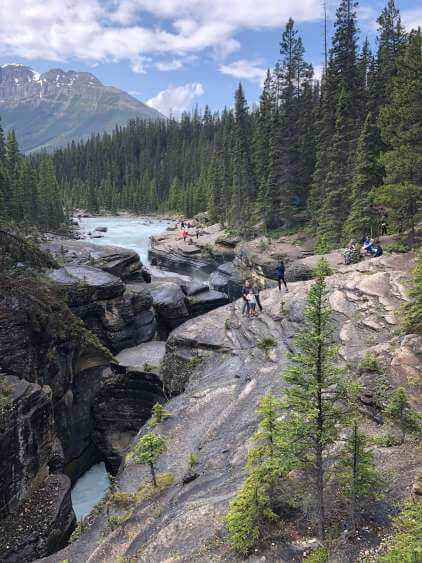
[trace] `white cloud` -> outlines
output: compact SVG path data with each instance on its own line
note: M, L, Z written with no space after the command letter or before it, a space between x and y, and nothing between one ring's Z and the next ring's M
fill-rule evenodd
M266 69L259 66L261 64L260 61L252 61L244 59L239 60L228 64L224 64L220 66L219 70L224 74L232 76L240 79L244 79L248 80L262 84L264 82L267 71Z
M202 83L188 83L182 86L172 86L160 92L154 97L148 100L146 104L156 109L167 116L179 117L181 113L191 108L192 104L196 99L204 94L204 89Z
M0 0L0 56L18 56L29 59L39 58L54 61L77 59L89 62L129 60L135 72L144 72L145 56L165 55L169 56L195 54L210 48L218 57L225 57L241 47L235 35L244 29L280 28L291 15L296 21L310 21L318 19L321 13L321 0L267 0L260 2L252 0L50 0ZM142 22L153 17L154 24L147 26Z
M161 61L156 63L155 66L158 70L163 71L168 71L177 70L183 67L183 62L180 60L174 59L170 61Z
M412 29L417 29L418 27L422 27L422 7L411 10L404 10L402 13L402 20L408 32Z

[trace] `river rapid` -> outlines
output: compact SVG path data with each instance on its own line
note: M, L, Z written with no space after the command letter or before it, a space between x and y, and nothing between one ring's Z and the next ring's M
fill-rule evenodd
M113 245L131 249L138 253L143 264L147 266L155 276L164 276L166 272L155 267L149 266L148 251L150 244L150 237L162 234L174 221L146 217L124 216L96 216L98 217L83 218L79 219L81 233L86 236L93 243L100 245ZM76 481L71 493L73 507L78 520L88 515L91 510L105 495L108 489L109 483L107 472L104 463L100 463L93 466ZM88 233L102 234L101 238L89 238ZM107 231L103 233L94 230L98 227L106 227Z

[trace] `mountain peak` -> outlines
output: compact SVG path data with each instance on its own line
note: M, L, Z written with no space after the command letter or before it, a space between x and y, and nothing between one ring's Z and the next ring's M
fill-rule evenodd
M43 148L50 149L65 145L71 141L86 138L92 134L113 130L116 125L125 125L129 119L164 119L161 114L118 88L106 86L94 75L88 72L66 71L60 68L53 68L41 74L26 65L11 63L0 66L0 115L5 129L14 128L22 150L31 151Z

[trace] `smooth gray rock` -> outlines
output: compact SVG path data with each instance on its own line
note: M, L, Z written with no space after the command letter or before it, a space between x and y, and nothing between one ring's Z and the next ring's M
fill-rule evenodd
M50 279L63 286L70 288L71 305L82 304L86 302L112 298L121 295L124 291L124 285L120 278L111 274L105 272L100 269L89 266L71 265L67 265L59 269L51 271L48 275Z
M145 365L149 366L151 371L158 373L165 354L166 346L165 342L161 341L150 341L131 348L122 350L116 357L119 364L127 368L131 371L145 371Z

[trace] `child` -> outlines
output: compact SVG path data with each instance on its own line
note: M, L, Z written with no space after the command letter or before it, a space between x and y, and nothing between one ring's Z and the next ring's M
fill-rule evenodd
M254 317L257 315L256 310L256 298L255 293L251 292L246 295L246 298L249 306L248 317Z

